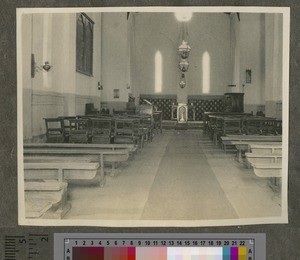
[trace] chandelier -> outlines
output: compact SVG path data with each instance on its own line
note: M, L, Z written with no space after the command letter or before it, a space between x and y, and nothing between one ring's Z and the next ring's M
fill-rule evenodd
M187 72L189 65L189 63L187 59L181 59L179 63L179 68L181 72Z
M181 44L180 44L178 48L179 60L178 66L181 74L179 84L180 88L184 88L186 85L186 81L185 74L188 70L189 66L189 62L188 59L191 49L191 48L188 44L187 40L183 39ZM183 38L186 37L184 27L183 28Z
M188 44L187 41L183 40L181 45L178 48L178 52L182 59L187 59L191 50L191 48Z
M186 85L185 79L185 75L183 72L181 75L180 83L179 84L180 88L184 88Z

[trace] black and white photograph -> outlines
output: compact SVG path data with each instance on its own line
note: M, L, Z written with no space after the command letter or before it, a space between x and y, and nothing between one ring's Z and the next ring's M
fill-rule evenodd
M99 8L17 8L18 190L18 219L20 225L59 226L158 227L193 227L288 223L288 198L289 60L290 18L289 8L275 7L105 7Z

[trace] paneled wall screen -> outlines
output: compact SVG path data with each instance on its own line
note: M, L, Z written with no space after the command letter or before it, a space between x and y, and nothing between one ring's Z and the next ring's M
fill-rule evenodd
M142 104L142 100L145 99L149 101L155 106L156 106L159 111L162 111L162 119L165 120L171 120L171 116L172 110L171 112L172 104L175 104L177 101L177 96L175 95L140 95L140 104Z
M204 96L190 95L192 96L188 96L188 106L193 106L195 109L195 120L200 121L204 120L203 119L203 112L223 112L224 110L224 96ZM189 118L192 118L192 111L190 108L188 112L189 114Z
M93 31L94 23L90 17L89 17L84 13L79 13L81 14L77 14L76 37L76 71L85 74L89 76L93 76Z

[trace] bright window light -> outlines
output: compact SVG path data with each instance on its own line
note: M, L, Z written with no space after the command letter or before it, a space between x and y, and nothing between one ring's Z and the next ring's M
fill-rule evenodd
M185 11L181 11L183 12L177 12L176 11L175 16L177 20L182 22L186 22L190 20L191 20L193 13L191 12Z
M206 94L210 92L210 56L208 52L204 52L202 59L202 81L203 93L207 93Z
M160 51L157 51L155 55L155 93L161 93L162 91L162 56Z

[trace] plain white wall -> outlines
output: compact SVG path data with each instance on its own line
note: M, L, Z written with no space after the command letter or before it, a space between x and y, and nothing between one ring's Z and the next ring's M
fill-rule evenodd
M23 79L22 83L24 102L23 118L24 124L24 138L29 140L33 136L37 136L45 134L45 126L43 118L69 115L84 114L85 110L85 103L94 102L96 108L100 108L100 92L97 87L101 72L101 15L93 13L88 15L95 21L94 30L93 71L93 76L91 77L76 72L76 14L49 14L27 14L22 16L22 75ZM35 57L36 65L41 68L45 61L49 61L52 67L48 72L38 68L34 78L31 78L31 52Z
M264 104L264 76L263 71L264 71L262 59L264 56L264 52L265 46L262 40L264 37L262 29L264 25L263 22L262 14L241 14L240 29L240 79L241 91L245 91L244 100L245 106L250 105L260 105ZM251 83L246 84L246 69L251 69Z
M128 22L126 13L104 13L102 20L102 76L101 78L103 86L103 92L102 100L110 102L112 101L121 102L128 102L128 95L127 84L131 85L130 84L130 62L128 50L128 30L127 26ZM119 89L120 96L117 100L113 98L113 89Z
M134 32L133 48L135 52L133 59L135 75L132 79L134 88L139 88L140 94L154 94L155 78L155 55L158 50L162 56L162 90L160 94L175 94L180 95L199 94L203 94L203 53L208 52L210 59L210 89L208 94L223 94L227 86L230 82L230 29L228 16L222 13L218 14L209 14L201 13L194 14L191 20L186 22L186 26L188 34L188 42L192 49L189 58L190 66L188 72L186 73L187 87L183 90L179 88L180 72L178 68L179 59L177 50L181 42L182 27L181 22L177 21L173 13L139 13L134 15Z

